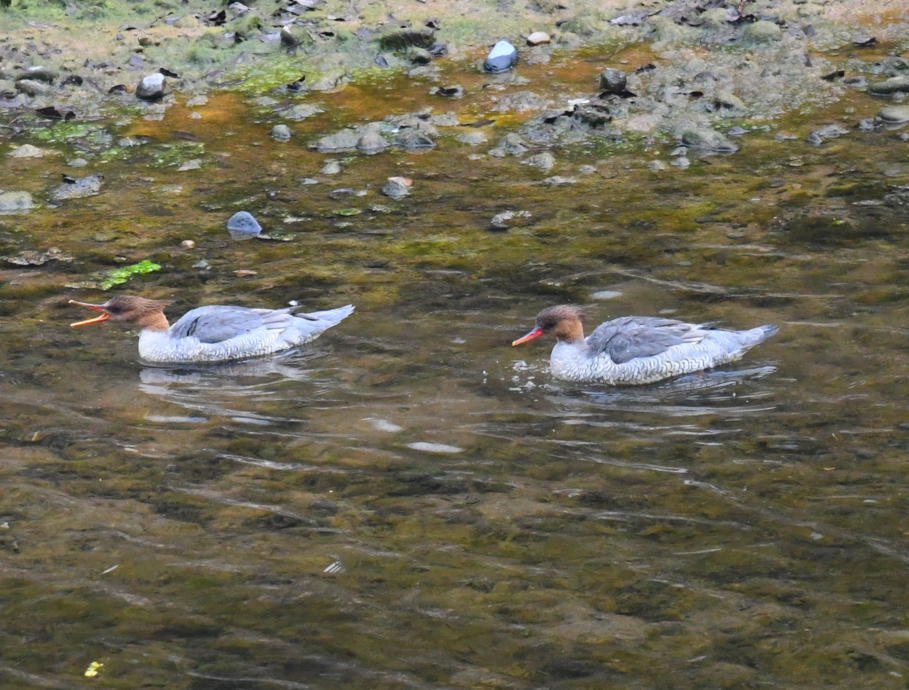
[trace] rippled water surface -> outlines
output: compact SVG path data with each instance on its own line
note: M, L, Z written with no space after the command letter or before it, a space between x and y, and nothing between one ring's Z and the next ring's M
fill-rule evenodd
M148 143L82 170L106 175L101 195L51 205L47 194L78 150L73 141L41 144L59 155L2 162L0 188L29 190L41 206L27 215L0 217L3 253L57 247L74 261L0 269L0 439L0 683L2 687L327 688L903 688L909 675L907 472L909 202L895 194L909 182L908 145L893 132L855 132L815 149L801 141L815 122L871 117L881 104L864 95L850 96L836 110L749 133L736 155L694 160L690 169L650 172L645 163L675 146L557 149L554 174L577 178L574 185L553 187L516 158L481 158L446 134L430 154L343 155L340 175L320 175L326 157L306 144L348 122L413 111L430 103L422 85L389 99L383 83L319 97L328 114L296 125L294 140L282 145L266 136L275 120L233 94L214 96L196 121L178 104L160 122L100 123L117 136L150 136ZM312 310L355 303L357 312L310 347L275 358L200 369L145 367L137 359L135 334L110 323L71 331L67 324L85 316L67 299L95 300L98 291L65 287L142 258L158 261L162 271L134 278L121 291L175 300L170 316L202 304L281 306L295 298ZM733 366L637 389L563 384L548 377L548 343L510 347L542 307L568 301L587 305L590 324L623 314L663 314L743 328L774 322L781 332ZM223 225L236 210L248 210L287 241L230 242ZM388 175L413 177L413 195L397 203L377 194ZM530 212L505 232L489 231L491 216L506 210ZM468 99L453 105L463 123L485 115ZM200 170L175 172L180 158L202 158ZM366 196L329 196L338 188L365 190ZM104 664L93 681L82 678L92 661ZM774 140L786 128L799 139Z

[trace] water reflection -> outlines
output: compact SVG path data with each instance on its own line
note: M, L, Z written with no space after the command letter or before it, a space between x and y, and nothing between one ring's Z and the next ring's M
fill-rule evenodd
M287 412L307 407L307 396L319 395L313 384L317 383L319 372L312 364L325 356L327 352L314 349L290 351L274 357L201 366L187 365L156 367L145 367L139 372L141 392L203 415L181 418L172 416L146 415L145 419L157 422L203 422L213 418L224 418L230 421L267 426L274 423L298 421L300 417L262 413L258 403L268 403L272 409L277 402L279 408Z

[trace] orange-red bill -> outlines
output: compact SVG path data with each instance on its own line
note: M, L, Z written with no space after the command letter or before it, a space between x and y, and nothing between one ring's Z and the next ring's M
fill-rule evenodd
M541 328L537 327L532 330L520 339L516 340L512 343L513 347L529 341L543 335L543 332Z
M77 327L105 321L109 319L110 315L105 312L95 318L74 323L70 324L71 327Z
M110 315L104 311L104 306L80 302L71 299L68 303L75 304L95 310L104 312L96 318L73 323L72 322L71 327L77 327L105 321L109 319Z

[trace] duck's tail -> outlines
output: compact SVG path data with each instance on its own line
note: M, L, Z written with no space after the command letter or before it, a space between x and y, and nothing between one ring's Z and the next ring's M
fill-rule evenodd
M326 328L336 325L349 316L356 308L352 305L345 305L347 306L324 311L295 314L297 317L301 317L305 319L320 322L328 322Z
M307 342L317 337L326 330L338 324L351 314L355 308L352 304L329 310L307 313L295 314L299 342Z
M760 343L769 338L778 332L779 327L774 325L765 325L745 331L739 331L738 333L742 349L748 349Z

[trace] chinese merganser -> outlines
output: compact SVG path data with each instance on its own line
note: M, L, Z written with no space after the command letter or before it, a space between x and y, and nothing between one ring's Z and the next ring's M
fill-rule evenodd
M558 340L551 354L550 371L555 378L571 381L586 381L630 385L651 383L670 377L706 369L738 360L748 350L776 333L779 327L766 325L745 331L715 330L712 323L692 324L666 318L627 316L603 323L585 340L582 323L583 313L577 307L562 305L545 309L537 315L535 328L513 343L514 347L545 334L553 334Z
M76 327L108 320L128 322L140 327L139 354L143 360L154 363L193 363L226 361L271 354L310 342L327 329L339 323L355 310L349 305L331 310L294 315L295 307L274 310L261 308L257 309L233 306L204 306L189 311L171 327L162 310L172 302L120 294L99 305L70 300L69 302L103 312L99 317L71 324Z

